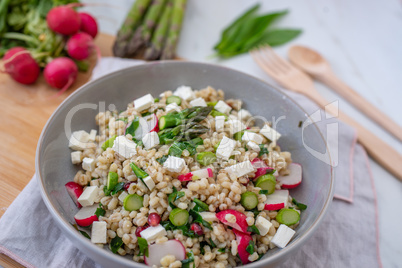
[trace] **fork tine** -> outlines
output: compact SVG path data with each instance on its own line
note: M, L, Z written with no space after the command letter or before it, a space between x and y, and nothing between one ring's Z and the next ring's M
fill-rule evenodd
M269 50L264 46L260 46L259 49L261 56L267 64L269 64L279 73L286 74L288 70L286 69L288 68L283 67L281 63L277 61L278 60L274 57L273 56L270 50Z
M261 54L259 50L257 49L253 49L255 50L251 50L250 53L255 62L267 73L273 78L276 80L276 78L278 74L275 70L275 68L272 68L269 63L264 62L266 61L261 60Z
M273 59L275 59L278 63L279 64L285 68L285 70L289 71L290 69L294 68L290 63L278 55L272 48L272 47L267 44L263 47L271 54Z

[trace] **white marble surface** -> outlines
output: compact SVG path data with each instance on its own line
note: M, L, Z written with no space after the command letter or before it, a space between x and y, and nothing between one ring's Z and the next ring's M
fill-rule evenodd
M283 27L294 27L303 29L304 33L296 40L275 50L284 57L290 45L297 44L306 45L316 49L329 60L336 74L354 89L378 107L400 125L402 124L402 2L398 0L377 1L373 0L301 0L295 1L284 0L280 1L262 1L262 11L289 9L290 13L276 25ZM189 0L185 21L178 49L178 55L190 60L216 63L237 69L255 76L274 84L272 80L256 66L249 55L243 55L229 60L221 61L208 58L213 54L212 46L218 41L222 29L238 15L257 1L227 0ZM402 208L402 183L388 173L371 159L371 166L377 190L379 208L380 240L381 255L384 267L401 267L402 255ZM99 18L101 31L111 34L115 34L133 0L119 0L112 3L115 7L90 6L86 8ZM389 135L325 86L316 83L319 92L330 101L339 100L340 109L352 116L402 153L402 144ZM107 2L111 5L109 1L104 0L96 2ZM87 0L88 4L95 1Z

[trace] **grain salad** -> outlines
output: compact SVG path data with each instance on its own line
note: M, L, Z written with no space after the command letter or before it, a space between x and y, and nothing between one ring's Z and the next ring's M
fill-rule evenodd
M187 86L180 86L174 92L166 91L157 98L148 94L129 103L126 110L120 112L116 110L101 112L95 118L98 130L85 131L81 130L73 132L70 138L71 162L82 167L65 188L80 209L74 218L78 229L95 244L102 247L106 245L115 253L121 255L131 255L134 261L157 267L233 267L257 261L269 250L277 247L284 248L291 240L299 223L301 211L307 207L290 196L289 190L302 182L302 167L292 161L290 152L282 151L277 142L281 136L268 122L258 127L250 112L242 107L242 100L224 99L224 92L210 87L196 91Z

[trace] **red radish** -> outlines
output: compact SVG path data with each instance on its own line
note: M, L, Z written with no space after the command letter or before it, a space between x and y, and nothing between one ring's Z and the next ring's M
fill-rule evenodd
M90 226L94 221L98 221L98 217L95 214L96 211L99 206L99 204L94 204L94 205L86 207L81 208L78 212L74 217L75 220L78 225L83 227Z
M74 82L76 78L78 73L78 69L75 63L70 58L64 57L54 58L50 63L48 63L44 70L44 76L47 83L51 86L55 88L62 89L59 94L63 92L71 86Z
M157 116L155 114L151 114L149 115L144 117L148 125L148 132L153 132L153 131L157 132L159 131L158 120Z
M144 136L150 132L154 131L158 132L159 130L158 123L158 119L156 115L152 114L147 116L139 118L139 124L137 128L134 133L134 138L138 140L141 140ZM126 130L131 124L131 123L126 126Z
M253 159L252 164L256 169L255 176L253 179L254 180L263 175L268 174L274 171L274 169L270 167L267 166L264 161L258 158L254 158L256 159Z
M295 163L291 163L288 167L290 174L285 176L278 176L277 180L282 187L285 188L289 189L294 188L301 184L302 180L302 166L299 164Z
M77 60L83 60L88 58L95 47L93 39L90 35L84 32L79 32L70 37L68 41L67 42L67 51L69 55L73 58Z
M196 223L192 223L190 227L191 230L194 231L195 234L200 236L204 234L202 227L198 224Z
M79 15L72 7L68 6L58 6L51 9L48 13L46 18L49 28L55 32L65 35L71 35L76 33L79 31L81 24L81 20Z
M161 262L160 264L161 259L167 255L172 255L176 257L177 258L175 259L180 261L185 259L186 257L186 252L185 248L181 242L177 240L169 240L163 243L149 245L148 248L149 257L144 257L145 264L149 266L154 266L161 267Z
M236 236L236 240L238 245L237 251L238 249L238 254L240 258L243 265L244 265L250 262L248 259L248 258L250 255L250 253L246 250L249 245L250 241L252 241L251 235L245 234L234 229L233 231Z
M159 214L155 213L150 213L148 217L148 222L150 226L155 226L159 225L159 224L161 220L161 218Z
M84 12L80 12L79 14L81 22L80 30L83 32L87 33L93 38L95 38L98 32L98 26L96 20L89 14Z
M267 195L267 200L265 201L265 205L264 209L267 210L278 210L283 208L287 206L288 202L289 192L288 190L275 190L275 192L269 195Z
M204 168L206 169L202 169L188 173L181 175L179 175L178 179L183 182L183 181L187 181L196 180L203 178L212 178L213 176L213 172L211 168Z
M22 84L30 84L34 83L37 79L40 73L40 68L36 61L32 57L28 51L24 48L20 47L15 47L8 50L5 54L3 59L4 61L4 66L5 70L4 72L9 74L14 80Z
M216 212L216 216L222 223L227 225L244 233L250 234L250 232L247 232L248 225L246 220L247 216L239 211L228 209L229 210L224 210L217 213ZM227 221L226 216L229 214L235 216L236 220L234 223Z
M79 184L72 181L67 183L66 182L65 186L68 193L78 208L81 208L82 206L78 201L78 199L83 192L83 187L79 185Z
M137 237L141 237L140 233L151 226L147 225L143 225L145 226L141 226L137 227L136 232L135 230L135 234Z

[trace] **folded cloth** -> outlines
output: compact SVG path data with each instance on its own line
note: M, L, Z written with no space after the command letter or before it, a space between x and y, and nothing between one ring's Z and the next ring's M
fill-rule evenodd
M376 194L367 156L364 150L360 145L356 145L356 135L354 130L342 123L321 113L317 106L305 97L295 93L285 92L305 109L307 113L313 116L329 145L330 151L334 156L333 163L335 167L335 192L338 199L334 200L326 217L311 238L285 262L280 267L381 267L378 244L378 224ZM102 267L77 249L60 231L41 198L38 183L35 176L7 210L0 220L0 252L9 256L26 267ZM107 73L126 67L143 63L140 61L111 58L103 58L94 70L93 78L97 78ZM333 128L328 128L332 123L337 128L338 138L334 134Z

